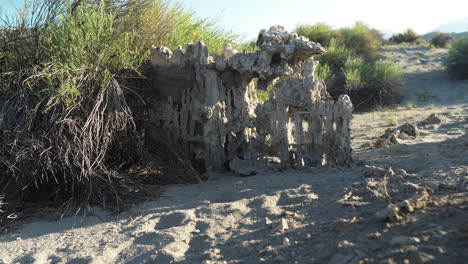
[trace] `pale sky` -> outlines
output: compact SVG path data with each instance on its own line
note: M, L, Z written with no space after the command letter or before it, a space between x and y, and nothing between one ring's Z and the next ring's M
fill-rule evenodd
M193 0L179 0L186 7L193 10L201 17L217 17L222 25L233 32L243 34L247 40L255 39L260 29L267 28L273 25L283 25L290 31L299 23L309 23L324 22L336 28L354 25L354 21L362 21L376 29L398 33L403 31L410 27L417 32L423 34L431 31L440 25L458 19L468 17L468 0L329 0ZM6 12L10 11L9 4L10 0L0 0L0 4ZM13 2L19 3L23 0L13 0Z
M423 34L430 32L438 26L447 22L468 16L468 0L354 0L220 0L180 0L185 6L192 9L199 15L205 17L219 17L221 23L235 32L245 34L248 40L255 38L260 29L269 27L277 24L285 26L288 30L292 30L298 23L309 23L324 22L336 28L354 25L354 21L362 21L374 28L386 31L401 32L410 27L418 33Z

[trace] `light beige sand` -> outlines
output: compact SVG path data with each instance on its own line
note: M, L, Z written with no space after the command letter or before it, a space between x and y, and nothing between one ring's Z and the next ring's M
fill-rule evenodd
M113 216L96 208L89 217L69 217L57 222L33 222L9 234L0 236L0 263L334 263L403 263L407 260L411 263L462 263L468 259L468 183L468 83L450 81L442 70L443 50L411 50L405 51L386 51L384 55L397 59L409 74L405 102L412 101L419 107L409 111L404 106L370 113L356 114L352 123L354 155L358 165L348 169L328 168L278 173L273 172L246 178L241 178L226 174L218 179L197 185L169 187L160 199L139 205L127 212ZM398 123L421 121L432 113L439 113L443 118L443 124L421 128L421 136L387 148L371 149L359 148L363 143L375 141L389 126L382 116L389 111L396 111ZM424 102L417 95L427 90L436 97ZM378 170L366 168L364 164L382 167L384 174L379 174ZM398 206L400 211L386 208L393 205ZM394 173L386 172L391 166ZM467 97L460 96L464 90Z

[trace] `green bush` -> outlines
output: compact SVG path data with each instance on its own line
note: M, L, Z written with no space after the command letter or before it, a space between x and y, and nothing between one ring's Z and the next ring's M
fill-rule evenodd
M383 60L379 60L375 62L367 62L362 59L357 58L348 60L344 68L344 76L347 93L350 94L353 101L358 106L367 106L384 105L398 102L401 96L401 90L403 86L403 72L399 65L389 61Z
M375 60L378 55L380 46L383 38L380 32L367 26L361 22L357 22L353 27L334 30L328 25L323 23L319 23L312 25L298 25L294 31L299 35L307 37L312 41L320 43L325 47L329 47L333 45L337 45L345 47L357 55L360 56L369 61Z
M421 36L416 33L416 32L409 28L405 32L393 35L389 40L390 42L397 43L417 43L421 42Z
M322 65L328 65L328 66L332 72L337 72L341 70L344 66L349 57L353 57L355 55L354 51L339 43L338 40L334 38L330 40L329 46L326 47L327 52L322 55L315 57Z
M380 32L367 26L361 22L357 22L353 27L340 29L333 31L329 26L322 24L318 24L311 26L301 25L296 28L297 33L305 36L314 41L328 43L326 47L327 52L325 54L315 57L320 63L316 71L317 76L325 81L331 95L336 98L341 94L345 93L351 96L352 101L358 106L374 106L380 104L388 104L398 101L403 83L403 74L401 69L397 64L386 61L377 60L381 44L384 40Z
M431 39L430 43L436 47L443 48L447 48L453 39L452 35L446 33L438 32L431 38Z
M380 45L383 38L381 34L376 30L370 28L361 22L357 22L354 27L350 28L345 28L340 30L339 37L340 42L347 48L353 50L355 54L362 57L367 61L374 61L379 54Z
M468 79L468 37L464 37L466 38L461 38L454 41L449 51L448 60L447 58L446 65L449 73L453 78L458 79Z
M332 27L324 23L317 23L313 25L306 25L308 24L300 25L296 26L295 30L293 31L295 32L300 36L304 36L308 38L309 40L320 43L323 47L328 46L331 40L332 39L337 37L337 33L336 31L332 29Z

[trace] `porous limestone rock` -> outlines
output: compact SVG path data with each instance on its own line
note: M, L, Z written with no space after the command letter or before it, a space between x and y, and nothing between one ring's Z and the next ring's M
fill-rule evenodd
M321 45L287 31L281 26L274 26L267 30L260 31L257 44L261 50L254 53L237 53L229 43L225 45L221 55L210 54L203 42L189 43L184 50L180 48L173 52L164 47L153 48L151 61L153 68L152 84L153 88L149 95L154 98L148 105L148 117L152 128L147 135L149 142L161 132L166 133L170 141L186 150L188 157L196 163L201 170L217 170L229 168L243 174L253 174L256 166L269 166L268 159L277 158L282 168L299 168L315 166L329 162L347 166L351 163L350 121L352 117L353 105L347 95L341 95L336 102L329 96L324 82L314 75L318 62L313 60L312 56L322 54L326 51ZM277 92L270 95L270 100L262 102L257 99L256 89L265 89L270 85L275 85Z

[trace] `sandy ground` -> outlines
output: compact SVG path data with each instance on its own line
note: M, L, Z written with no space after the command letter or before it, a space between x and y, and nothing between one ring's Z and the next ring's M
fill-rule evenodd
M68 217L56 222L32 222L15 231L0 236L0 263L327 263L337 264L356 263L465 263L468 259L468 108L468 83L450 81L443 70L444 50L409 49L385 51L384 56L394 59L403 66L409 77L402 106L366 113L356 113L352 124L355 165L350 168L323 168L279 173L275 172L243 178L228 174L200 185L174 186L167 189L160 199L141 204L122 214L112 215L94 207L88 217ZM443 123L420 126L420 137L400 139L398 144L382 148L368 147L378 140L387 128L396 128L405 122L416 123L428 117L432 113L438 113ZM390 125L388 116L392 116L398 125ZM408 110L407 103L412 103L417 106Z

